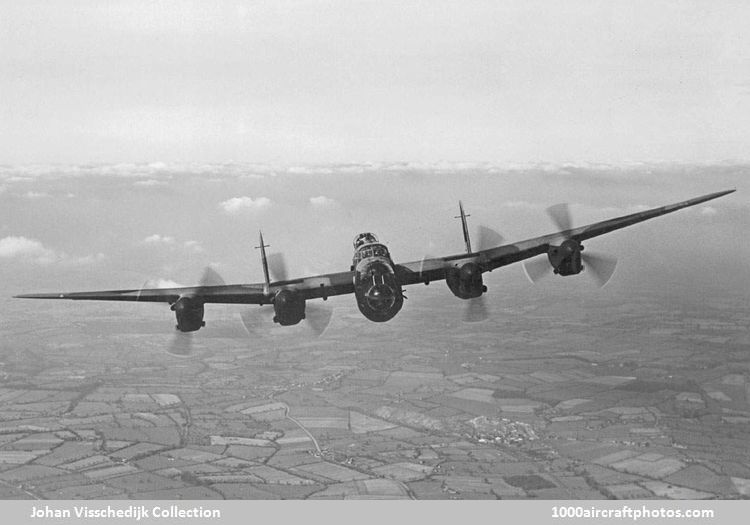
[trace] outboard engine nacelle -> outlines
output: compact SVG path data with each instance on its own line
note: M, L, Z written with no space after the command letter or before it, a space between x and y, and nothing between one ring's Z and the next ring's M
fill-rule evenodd
M176 329L182 332L191 332L196 331L205 326L203 319L204 315L204 306L203 302L194 299L190 297L180 297L176 302L171 305L171 310L175 312L177 324Z
M451 292L457 297L464 299L469 299L478 297L487 291L487 287L483 284L482 272L480 267L477 263L469 262L459 267L452 267L446 273L446 281Z
M273 321L283 326L295 325L305 318L305 300L296 291L284 289L275 294L273 301L275 315Z
M568 239L559 246L551 246L548 252L548 259L554 270L554 273L564 276L580 274L583 268L581 257L581 253L583 246L573 239Z

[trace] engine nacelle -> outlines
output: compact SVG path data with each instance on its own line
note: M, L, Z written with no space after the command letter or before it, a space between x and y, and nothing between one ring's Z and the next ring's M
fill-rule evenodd
M548 252L548 259L554 270L554 273L564 276L579 274L583 268L581 260L581 253L583 246L573 239L568 239L559 246L551 246Z
M275 315L273 321L283 326L295 325L305 318L305 300L296 291L284 289L275 294L273 301Z
M448 270L446 274L446 281L449 288L454 295L462 299L469 299L478 297L487 291L487 287L483 284L482 272L480 267L477 263L469 262L459 267L453 267Z
M204 306L203 302L194 299L190 297L180 297L176 302L171 305L171 310L175 312L177 324L176 329L182 332L191 332L196 331L205 326L203 319L204 315Z

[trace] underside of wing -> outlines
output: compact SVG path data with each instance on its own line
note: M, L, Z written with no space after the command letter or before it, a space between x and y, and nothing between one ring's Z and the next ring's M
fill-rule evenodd
M268 294L264 293L264 284L246 284L168 288L116 290L104 291L40 293L15 295L16 298L118 301L175 303L180 297L188 297L198 299L204 303L253 304L270 304L272 296L280 290L286 289L298 292L303 299L324 298L353 292L352 272L341 272L272 283Z
M663 215L685 208L706 202L736 191L728 190L702 196L681 202L591 224L489 249L438 258L431 258L397 265L402 284L415 284L450 278L452 272L459 271L468 264L475 265L484 272L547 253L553 247L569 240L579 243L583 241Z
M297 292L305 299L324 298L339 295L350 294L354 292L354 283L353 285L354 272L348 271L289 280L273 282L270 286L270 293L274 294L283 289Z
M112 301L157 302L173 303L181 297L201 298L202 302L215 303L264 304L263 285L251 284L244 285L198 286L192 287L170 288L140 289L81 292L25 294L14 296L18 298L45 299L94 300Z

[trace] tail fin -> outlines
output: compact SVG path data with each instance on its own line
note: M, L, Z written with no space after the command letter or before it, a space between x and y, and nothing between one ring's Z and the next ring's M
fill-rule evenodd
M463 206L461 200L459 203L460 215L453 218L461 218L464 239L467 253L472 253L472 249L471 244L467 222L466 218L470 216L470 215L465 214Z
M269 296L270 290L270 282L268 265L266 253L265 248L270 246L264 244L262 233L263 232L259 232L260 245L254 248L261 250L261 254L262 264L264 275L264 294Z

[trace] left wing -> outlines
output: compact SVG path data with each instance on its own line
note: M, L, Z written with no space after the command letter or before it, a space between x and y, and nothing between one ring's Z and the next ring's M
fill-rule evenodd
M255 304L261 305L272 303L272 298L279 289L289 289L298 291L305 299L326 298L330 296L353 293L353 272L340 272L304 278L272 283L268 294L264 293L264 283L229 285L184 287L178 288L137 289L84 292L28 294L14 296L18 298L49 299L92 300L175 303L180 297L195 297L206 303Z
M445 279L447 270L453 267L459 267L468 262L476 262L484 272L547 253L551 246L561 243L567 239L573 239L579 242L623 228L663 215L726 195L737 190L733 189L706 195L681 202L652 209L567 230L485 250L438 258L434 258L397 265L401 284L413 284Z

